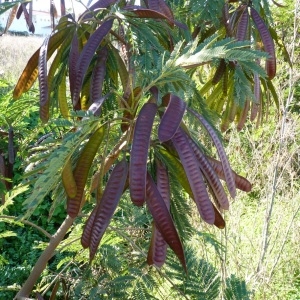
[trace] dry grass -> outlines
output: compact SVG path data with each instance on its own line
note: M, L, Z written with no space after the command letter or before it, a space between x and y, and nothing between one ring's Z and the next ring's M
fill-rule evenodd
M19 36L5 35L0 37L0 76L8 80L13 82L17 80L24 68L28 60L37 49L41 46L43 39L39 37L27 36L29 37Z

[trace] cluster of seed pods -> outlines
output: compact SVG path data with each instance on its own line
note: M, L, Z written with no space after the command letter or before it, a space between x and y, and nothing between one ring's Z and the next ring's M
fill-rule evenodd
M163 264L166 258L167 245L174 251L185 270L186 268L183 247L170 212L170 189L168 165L163 163L158 157L155 158L156 172L154 179L148 170L148 157L152 136L156 136L153 131L157 130L158 143L153 143L160 149L162 155L171 155L183 169L184 176L180 179L184 187L194 201L202 219L209 224L213 224L220 228L225 228L225 223L220 212L229 208L229 202L220 178L225 180L230 195L234 198L236 194L236 187L247 192L251 190L251 185L248 180L238 175L231 169L223 147L215 131L202 116L186 106L185 102L175 95L169 94L163 98L166 105L163 115L159 114L157 103L148 102L143 105L135 122L129 164L124 160L117 164L110 176L101 199L92 212L86 223L81 240L84 248L89 247L91 260L94 257L96 250L123 193L127 189L126 180L128 175L130 196L133 204L139 206L146 204L153 218L152 236L147 261L150 265L154 264L159 267ZM220 161L207 157L181 125L183 116L186 111L194 115L208 132L218 151ZM68 201L69 213L73 215L73 205L78 208L78 202L73 198ZM158 129L155 125L155 118L160 116ZM76 167L74 171L76 183L76 171L80 167ZM170 154L169 148L172 148L172 154ZM210 198L208 191L212 194Z
M261 85L264 85L264 89L272 89L271 80L276 76L276 56L273 38L268 27L256 9L251 4L242 2L234 10L232 5L227 3L225 4L223 12L223 21L226 31L226 36L235 38L238 41L250 40L255 39L256 43L256 48L259 50L264 50L269 56L266 60L265 67L266 75L267 73L266 83L261 82L259 75L255 72L253 76L254 88L253 92L254 96L253 102L249 99L247 99L241 111L236 107L234 100L228 101L226 110L224 111L222 119L222 130L227 130L229 122L232 122L236 116L237 122L237 129L241 130L243 127L250 111L250 120L253 121L256 119L262 108L262 89ZM228 92L228 78L229 70L232 69L241 72L241 69L238 63L234 61L225 61L225 59L221 59L212 79L211 84L214 85L221 84L224 98ZM260 61L257 60L256 64L260 65ZM228 1L231 2L238 2L236 1Z

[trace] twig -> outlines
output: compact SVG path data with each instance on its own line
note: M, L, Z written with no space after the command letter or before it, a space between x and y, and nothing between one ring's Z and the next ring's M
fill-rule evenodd
M20 222L24 224L28 225L35 228L50 239L52 238L52 235L50 234L45 230L39 226L27 220L19 219L16 217L12 216L0 215L0 219L9 219Z

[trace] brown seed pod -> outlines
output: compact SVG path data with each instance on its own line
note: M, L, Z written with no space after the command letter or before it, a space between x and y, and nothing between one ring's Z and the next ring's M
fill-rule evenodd
M72 164L70 159L68 159L62 171L62 181L63 185L68 197L72 198L76 197L77 191L77 187L75 179L73 175L73 173Z
M186 266L183 248L179 237L171 216L166 205L155 184L149 173L147 171L147 180L146 201L148 208L159 231L162 235L164 239L179 259L186 272Z
M232 171L233 174L236 187L241 190L246 192L250 192L252 188L252 186L250 182L245 178L244 177L237 174L236 172ZM221 162L211 157L206 156L206 157L214 169L219 178L225 180L222 164Z
M224 189L219 179L219 178L210 164L203 153L201 151L195 143L195 142L190 139L189 138L189 142L197 159L199 163L200 168L211 188L221 208L226 210L229 209L229 202Z
M123 193L124 188L126 183L128 171L128 165L125 159L116 165L113 170L107 183L100 201L95 208L96 213L92 228L91 236L90 241L90 260L93 259L105 231L108 226ZM88 227L86 232L83 232L83 237L86 233L88 241Z
M167 244L162 235L159 231L154 222L152 225L152 235L149 249L147 259L147 263L150 265L155 265L160 268L164 263L166 258L167 250ZM164 165L157 158L156 163L156 167L157 187L158 191L162 197L169 211L170 209L170 190L168 174L166 169Z
M38 65L40 49L38 49L31 57L28 62L21 75L14 89L13 94L13 99L18 99L23 93L28 91L32 86L38 76ZM64 26L62 29L51 35L49 42L47 54L47 59L49 59L54 52L58 47L65 39L68 34L70 34L70 30L73 29L68 26Z
M129 175L130 191L131 199L134 204L138 206L142 206L145 200L146 190L146 179L147 163L148 151L150 144L150 137L153 124L154 120L157 110L157 105L153 103L146 103L142 108L136 121L133 137L130 160Z
M108 34L112 27L114 19L109 19L104 22L90 37L88 40L79 56L78 61L76 65L76 79L73 92L73 104L75 107L79 100L79 96L85 74L97 48L98 48L105 36Z
M158 129L158 137L160 141L161 142L165 142L169 140L173 137L177 130L180 125L183 116L186 108L186 103L178 97L176 95L170 94L170 98L168 104L168 105L163 115L160 123Z
M250 101L248 98L245 103L244 107L241 112L237 126L237 130L240 131L242 130L246 121L250 106Z
M246 39L248 28L249 19L248 6L246 5L244 5L243 11L240 17L237 25L236 38L238 41L242 41Z
M75 218L79 212L82 201L84 190L85 185L87 180L88 174L94 158L101 143L106 129L102 126L94 132L85 146L81 153L76 165L73 173L74 177L77 187L77 192L75 197L68 197L67 202L67 212L70 217Z
M39 55L38 70L39 87L40 93L40 106L45 106L47 105L49 100L48 95L48 91L47 70L47 57L48 45L50 37L48 36L44 41L40 49Z
M226 64L225 59L220 59L219 65L218 66L212 79L212 84L215 85L220 81L224 74L226 70Z
M96 65L93 70L90 89L90 99L92 103L96 102L98 99L102 97L102 88L105 76L106 70L106 61L108 56L108 52L107 47L104 47L99 51Z
M188 109L193 115L197 117L199 121L200 121L207 131L212 139L215 145L219 155L223 167L225 178L226 183L230 194L232 198L235 198L236 194L236 189L234 180L232 172L227 156L220 140L216 133L210 124L199 114L191 109Z
M269 31L269 30L257 11L252 7L251 8L251 17L260 35L265 50L270 56L271 57L266 60L266 68L267 76L268 74L270 80L274 78L276 74L276 57L274 43L273 39Z
M197 160L190 145L187 137L181 128L178 129L172 140L180 159L183 166L189 182L194 197L192 198L194 199L201 217L206 222L210 224L214 224L215 217L213 207L208 195L204 181L198 165Z
M3 34L7 33L8 29L9 29L13 21L16 16L18 10L19 4L15 4L11 10L8 17L6 24L6 26L3 32Z

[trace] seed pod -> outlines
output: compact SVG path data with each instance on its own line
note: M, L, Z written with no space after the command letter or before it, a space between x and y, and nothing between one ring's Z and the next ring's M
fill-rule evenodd
M194 199L201 217L206 223L213 224L215 219L213 207L208 195L205 184L204 183L203 178L197 163L197 160L190 145L187 137L181 128L179 128L174 136L172 140L184 168L191 188L194 196Z
M67 101L66 92L66 81L65 77L66 71L65 69L62 76L62 79L58 87L58 102L60 110L61 113L64 118L68 118L69 116L69 109Z
M227 156L221 142L218 137L216 133L209 123L199 114L191 109L188 109L192 114L198 118L198 119L206 129L213 141L215 145L219 155L222 165L224 171L225 179L229 192L232 198L235 198L236 194L236 190L233 175L228 161Z
M174 156L166 150L162 148L157 149L159 152L167 162L168 167L170 168L170 172L174 174L176 174L176 178L180 184L192 199L194 200L194 196L190 187L190 185L183 167L179 160ZM218 210L215 208L213 204L212 203L214 210L215 214L215 218L214 225L219 228L221 229L225 228L225 222Z
M158 267L161 267L164 263L166 258L167 250L167 245L163 237L159 231L154 222L152 225L152 234L149 251L148 250L147 263L150 265L154 264ZM169 211L170 209L170 190L168 174L166 169L162 163L158 160L156 160L156 170L157 184L157 188L165 203Z
M107 183L101 199L96 208L96 213L92 231L91 235L90 246L90 260L93 259L98 247L102 237L105 231L109 224L112 217L121 197L124 189L127 177L128 171L128 165L125 159L117 164L113 170Z
M79 58L76 67L76 79L73 94L73 104L75 107L79 100L79 96L80 90L82 86L83 80L89 65L93 57L96 50L99 46L104 38L109 32L112 26L114 19L109 19L104 22L90 37L88 40L79 56Z
M248 27L249 20L248 7L247 5L244 5L244 9L239 19L237 26L236 38L238 41L242 41L246 39L246 38Z
M50 99L50 93L54 90L55 90L57 86L57 82L53 80L56 72L60 67L62 65L61 62L64 61L69 53L70 45L71 39L72 41L73 36L70 34L63 42L62 44L57 51L56 55L51 64L47 77L49 94L48 96Z
M108 56L108 52L107 47L103 47L99 52L97 62L93 70L91 82L90 93L90 99L92 103L96 102L98 99L102 97L102 88L105 76L106 70L106 61Z
M11 10L8 17L5 29L4 28L3 34L7 33L7 32L11 25L13 21L16 16L18 10L19 4L15 4Z
M132 12L139 18L144 18L161 19L165 19L172 28L174 25L174 19L169 19L169 17L163 13L162 12L151 9L149 9L139 6L135 5L131 6L127 5L127 6L123 8L126 9L128 11ZM178 23L181 26L184 24Z
M77 186L73 175L72 164L70 159L68 159L62 171L62 182L68 197L72 198L76 197L77 191Z
M48 93L47 71L47 56L49 37L50 39L49 35L44 41L40 49L38 67L38 72L40 96L40 106L45 106L47 105L49 100Z
M130 160L129 174L130 190L131 199L134 204L138 206L142 206L145 200L146 184L146 177L147 163L148 151L150 144L150 137L155 115L157 110L157 105L153 103L146 103L142 108L136 121L133 138Z
M163 237L170 247L174 252L179 259L186 272L186 266L183 248L179 237L171 216L166 205L155 184L149 173L147 173L146 197L146 201L148 208L159 231Z
M81 238L81 244L83 247L84 248L88 248L90 245L91 240L91 236L95 219L97 210L97 208L94 208L91 213L85 224L83 232Z
M21 16L23 12L23 7L25 4L25 8L26 6L29 2L25 2L23 6L22 4L21 4L18 9L16 14L16 18L19 19Z
M225 222L222 216L215 206L213 205L214 210L215 214L215 219L214 224L217 228L222 229L224 229L226 224L225 223Z
M250 121L254 121L258 113L260 105L261 105L261 91L260 80L258 74L255 73L254 76L254 90L255 102L252 102L251 107Z
M222 10L222 22L224 26L226 31L226 35L230 37L232 36L232 32L229 21L229 6L227 2L225 2L225 3Z
M169 102L164 114L163 115L160 124L158 128L158 137L161 142L164 142L169 140L173 137L177 130L180 125L182 118L186 108L186 103L183 101L178 97L174 95L170 94L169 96L170 98Z
M74 88L76 80L76 65L79 58L79 43L77 35L76 31L72 39L70 51L68 65L69 63L69 79L70 87L71 99L73 99Z
M237 126L237 130L240 131L242 130L246 121L248 113L250 106L250 101L248 98L245 103L244 107L241 112Z
M80 20L82 17L82 20L88 19L93 17L96 12L95 12L96 10L106 8L111 5L118 1L116 0L99 0L96 2L88 8L88 10L83 13L79 18Z
M265 50L270 56L271 57L266 60L266 72L269 77L270 80L274 78L276 74L276 56L275 51L274 42L268 28L267 27L263 20L258 13L252 6L251 8L251 16L254 23L260 35Z
M28 91L32 86L38 76L38 63L39 59L40 47L30 58L19 79L13 92L13 98L18 99L23 93ZM72 29L72 28L66 26L52 35L51 36L49 41L47 55L48 60L54 52L58 47L65 39Z
M252 188L252 186L250 182L245 178L237 174L236 172L232 171L233 174L236 187L241 190L246 192L250 192ZM206 157L214 169L219 178L225 180L225 176L223 170L222 163L219 161L213 158L206 156Z
M150 246L148 251L147 260L147 264L150 265L154 265L158 267L160 267L165 263L166 257L167 248L167 244L163 237L157 228L154 222L152 222L152 233L150 242Z
M94 132L85 146L80 155L73 173L77 187L77 191L76 196L72 198L68 197L67 204L67 212L70 217L75 218L79 212L83 196L85 186L90 168L92 164L93 160L102 141L105 131L104 127L102 126Z
M220 59L219 65L218 66L212 79L212 84L215 85L220 81L224 74L227 66L226 65L225 59Z
M229 209L229 203L224 189L217 175L214 170L210 164L207 160L205 156L198 147L195 143L195 142L190 139L188 139L191 147L199 163L200 168L205 177L212 189L221 208L226 210Z

